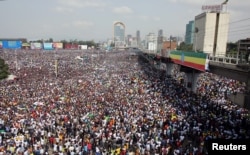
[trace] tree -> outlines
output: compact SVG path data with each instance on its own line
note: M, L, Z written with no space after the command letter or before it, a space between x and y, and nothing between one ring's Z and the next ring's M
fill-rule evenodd
M227 53L231 53L229 52L233 53L237 53L237 49L238 43L236 42L234 43L230 42L228 43L227 44Z
M9 69L8 66L2 58L0 58L0 80L3 79L7 78L9 74L8 69Z
M184 42L180 43L180 44L177 48L177 50L192 51L193 51L193 44L185 44L185 42Z

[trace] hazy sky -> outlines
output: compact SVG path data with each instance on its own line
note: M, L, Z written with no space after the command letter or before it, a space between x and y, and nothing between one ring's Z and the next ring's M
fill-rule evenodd
M202 5L215 5L220 4L226 0L6 0L4 1L0 1L0 38L15 38L20 37L30 40L54 38L54 41L77 39L78 40L87 40L102 41L112 37L112 25L114 21L122 21L126 26L126 35L130 34L135 36L137 30L141 30L141 38L144 39L147 34L151 32L157 34L159 29L163 29L164 36L171 36L169 35L184 37L186 24L191 20L194 20L195 16L202 13ZM228 40L233 41L250 37L250 0L229 0L226 8L230 15L229 36Z

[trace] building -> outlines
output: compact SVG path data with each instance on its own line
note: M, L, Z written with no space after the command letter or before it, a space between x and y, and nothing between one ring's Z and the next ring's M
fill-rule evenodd
M150 34L146 35L146 40L145 38L146 42L146 49L153 53L156 53L157 51L157 39L158 37L153 33L148 33Z
M229 20L229 13L225 12L222 12L222 5L214 5L212 6L204 6L202 7L205 12L204 12L200 14L195 17L195 30L193 42L193 49L196 51L202 51L211 55L216 56L220 56L218 55L224 56L226 53L227 42L228 38Z
M190 44L188 45L193 44L194 36L195 29L193 28L195 28L194 25L194 21L189 21L188 25L187 23L186 26L185 40L185 44Z
M163 30L161 28L158 32L158 36L163 36Z
M141 47L141 42L140 31L138 30L137 29L136 34L137 46L140 47Z
M157 53L158 53L162 50L163 44L163 43L165 40L166 39L163 35L163 31L161 28L158 32L157 43Z
M138 48L138 46L137 37L132 37L130 41L130 47L137 48Z
M133 38L132 35L127 35L126 42L127 46L130 47L131 46L132 38Z
M248 62L249 62L250 48L250 38L246 38L246 39L239 40L238 44L238 48L239 52L238 50L239 53L240 61L239 63L247 61Z
M178 45L177 41L173 40L175 41L169 40L171 41L164 41L163 44L162 49L163 51L176 50L176 49Z
M117 47L124 47L125 45L125 24L121 22L117 21L116 20L113 24L113 40L116 48Z

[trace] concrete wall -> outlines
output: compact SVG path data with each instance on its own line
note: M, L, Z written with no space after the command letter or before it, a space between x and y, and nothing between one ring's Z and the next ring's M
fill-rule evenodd
M224 55L226 54L226 50L228 38L229 21L229 14L227 13L220 13L219 18L218 29L217 38L216 55Z
M198 32L194 34L194 46L193 48L198 50L203 51L206 53L218 55L222 55L226 53L226 49L228 37L229 21L229 13L203 13L201 14L196 16L195 19L195 27L199 28L198 29ZM217 38L216 40L214 39ZM216 47L215 49L213 48Z

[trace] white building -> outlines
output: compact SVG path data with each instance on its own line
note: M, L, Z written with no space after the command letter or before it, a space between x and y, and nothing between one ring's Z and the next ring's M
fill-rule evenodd
M153 33L149 33L146 37L145 41L146 40L147 49L151 51L149 52L156 53L157 51L157 40L158 36L157 36Z
M217 56L226 54L227 42L228 38L229 20L229 13L225 12L216 12L213 11L209 12L205 12L195 17L195 31L193 45L193 49L196 51L202 51L211 55L217 55Z

